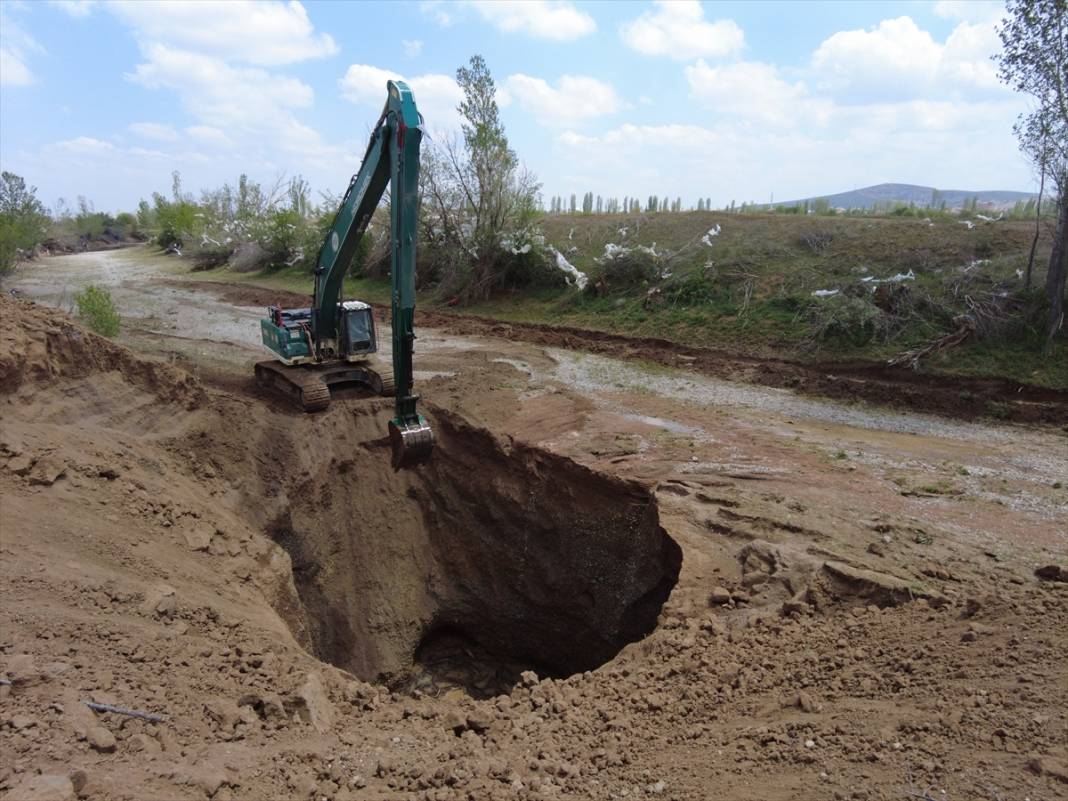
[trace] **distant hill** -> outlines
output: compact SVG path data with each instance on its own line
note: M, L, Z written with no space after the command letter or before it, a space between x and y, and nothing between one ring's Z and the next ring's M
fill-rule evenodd
M826 200L832 208L859 209L869 209L878 205L891 205L897 203L912 203L920 207L939 206L944 200L948 209L959 208L973 197L977 196L979 204L988 208L999 208L1012 207L1017 201L1026 201L1037 196L1033 193L1003 190L971 190L937 189L933 187L908 184L886 183L830 195L818 196L773 204L777 206L790 206L808 201Z

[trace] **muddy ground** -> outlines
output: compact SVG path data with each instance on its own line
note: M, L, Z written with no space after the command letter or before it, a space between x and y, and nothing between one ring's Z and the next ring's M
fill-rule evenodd
M248 366L258 358L258 308L234 305L248 289L190 286L164 262L125 251L45 259L17 276L12 287L43 304L4 299L0 360L2 536L0 545L0 799L124 799L283 798L1048 799L1068 797L1068 437L1060 423L1007 424L924 414L906 408L841 402L767 385L757 370L725 376L685 358L671 367L554 334L543 342L513 328L425 317L417 347L417 380L441 445L432 464L396 475L388 469L385 402L347 391L323 415L302 415L253 386ZM126 323L117 345L98 339L57 310L88 280L111 286ZM162 722L89 710L85 700L160 715ZM1028 399L1055 412L1059 399Z

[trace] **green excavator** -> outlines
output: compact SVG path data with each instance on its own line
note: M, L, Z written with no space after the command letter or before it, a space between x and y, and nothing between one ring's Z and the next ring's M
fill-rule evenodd
M294 309L268 307L268 316L261 320L262 343L278 358L255 364L256 380L298 400L306 413L328 408L332 386L361 384L377 394L395 397L395 415L388 425L394 470L427 460L434 447L434 435L426 420L417 412L418 395L413 394L412 356L413 352L418 191L422 121L410 88L400 80L387 82L387 101L373 132L359 171L351 181L316 260L312 307ZM389 183L391 190L390 202L392 341L392 370L372 357L378 347L373 311L368 304L355 300L343 300L343 281L357 247Z

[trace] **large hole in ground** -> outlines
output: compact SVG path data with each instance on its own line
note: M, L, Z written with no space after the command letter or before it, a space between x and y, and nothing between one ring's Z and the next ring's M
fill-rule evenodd
M322 466L288 493L288 509L269 526L268 533L289 553L302 609L283 611L296 631L305 631L315 655L369 681L382 681L399 690L438 693L459 686L479 698L509 691L524 669L558 677L599 667L625 646L651 632L678 576L682 552L660 525L654 496L640 485L594 472L565 458L525 445L505 442L441 410L434 410L433 423L439 442L432 460L416 471L390 472L383 448L365 446L384 419L382 407L339 417L351 430L331 425L319 443Z

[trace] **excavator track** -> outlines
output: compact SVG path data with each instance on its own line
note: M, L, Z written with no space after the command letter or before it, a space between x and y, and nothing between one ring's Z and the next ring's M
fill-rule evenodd
M277 360L259 362L255 366L256 380L260 385L279 392L299 404L304 411L310 413L324 410L330 406L332 387L352 384L365 386L377 395L391 397L395 392L395 384L391 367L377 361L369 361L350 363L344 362L322 365L288 366Z
M374 362L371 368L378 378L378 385L373 387L378 394L384 397L390 397L394 396L396 390L393 369L382 362Z

